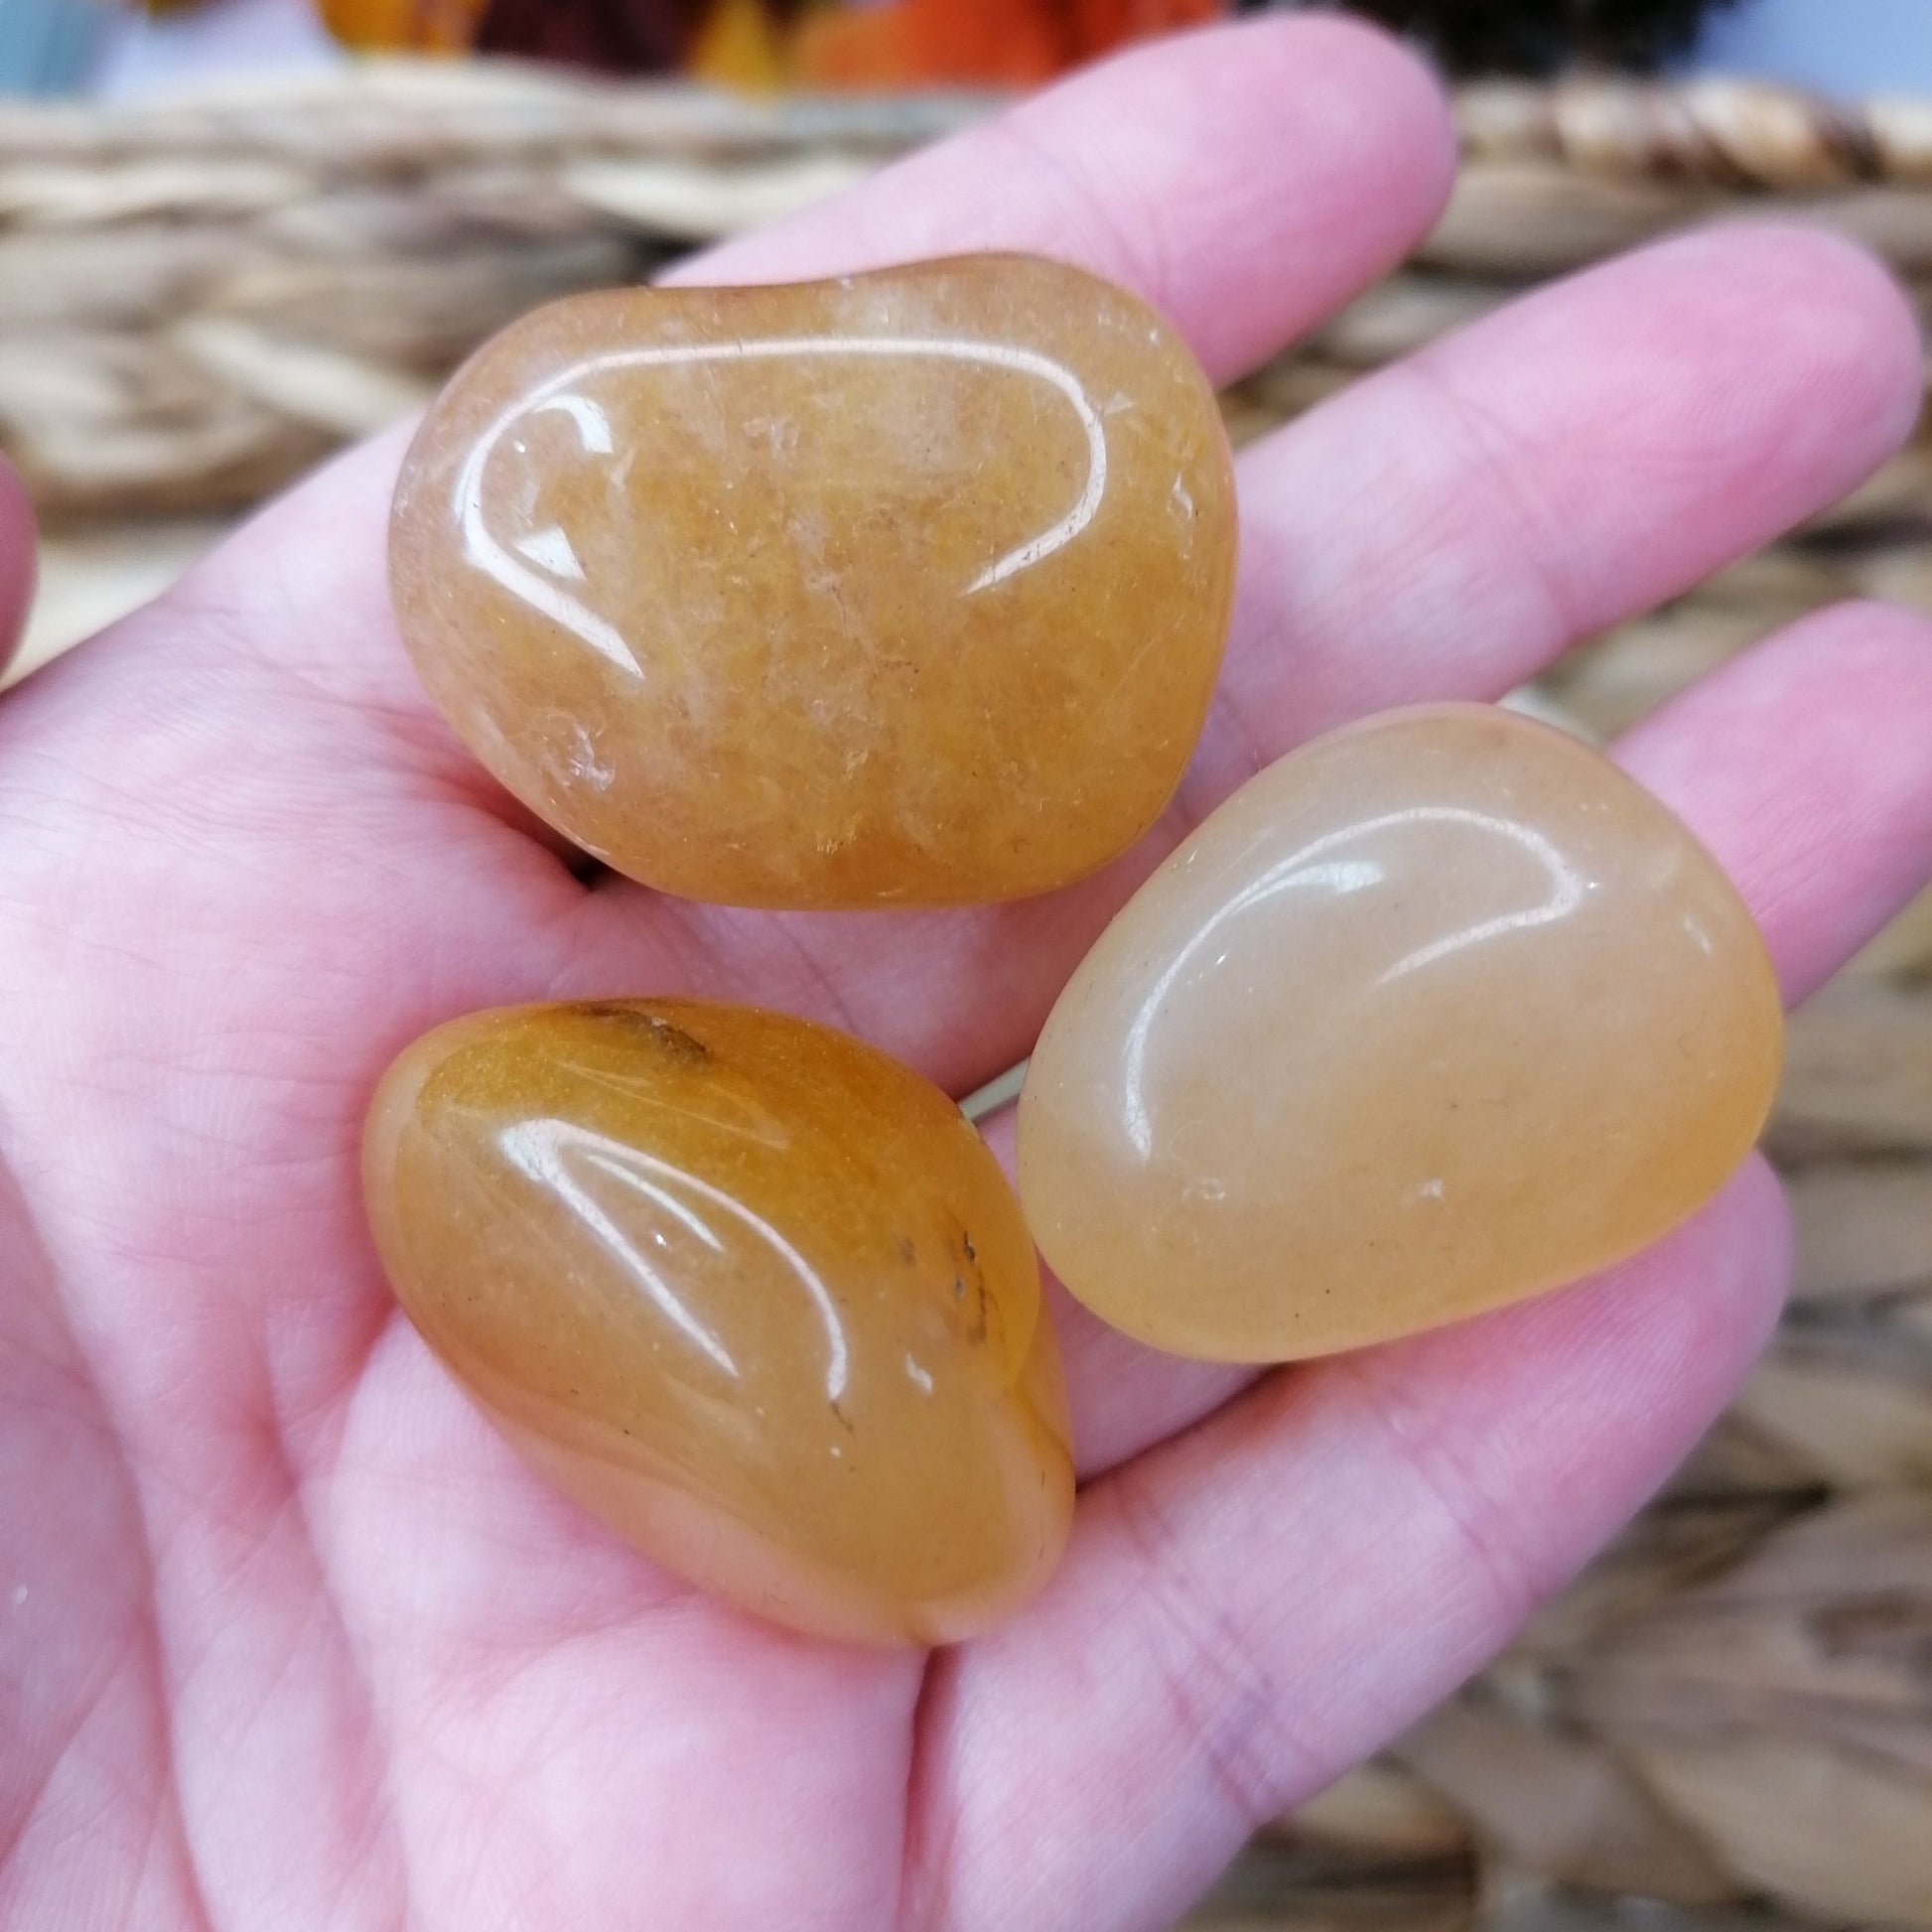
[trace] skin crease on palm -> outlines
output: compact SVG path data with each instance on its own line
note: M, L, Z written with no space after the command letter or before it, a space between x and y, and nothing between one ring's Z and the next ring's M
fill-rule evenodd
M540 998L666 992L763 1002L847 1026L960 1094L1020 1055L1104 916L1195 818L1263 761L1345 717L1420 698L1497 696L1579 637L1654 605L1847 490L1906 436L1919 398L1918 344L1898 293L1848 245L1758 226L1673 240L1522 301L1245 453L1242 579L1222 691L1179 798L1147 844L1101 877L1036 903L890 917L720 912L579 874L464 754L415 686L388 616L381 547L401 432L350 455L269 510L169 596L0 700L0 1924L24 1927L1122 1928L1162 1926L1204 1886L1254 1824L1332 1779L1473 1670L1653 1491L1737 1385L1777 1313L1788 1238L1773 1180L1757 1163L1661 1246L1600 1281L1439 1334L1264 1377L1154 1356L1057 1304L1085 1483L1065 1566L1023 1616L979 1642L935 1655L862 1653L788 1636L694 1596L542 1487L434 1365L382 1287L356 1197L357 1127L379 1070L410 1037L460 1011ZM1218 381L1256 363L1373 280L1430 226L1448 188L1453 143L1435 84L1368 30L1309 17L1221 28L1100 68L778 232L738 242L689 275L778 280L980 246L1056 252L1133 287L1173 319ZM1643 727L1617 755L1696 829L1745 893L1792 999L1818 984L1932 871L1932 634L1915 617L1862 605L1821 614L1760 645Z

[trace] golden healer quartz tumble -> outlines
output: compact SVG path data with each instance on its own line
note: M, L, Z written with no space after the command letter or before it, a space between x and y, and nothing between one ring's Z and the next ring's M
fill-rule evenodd
M988 1627L1032 1594L1056 1563L1073 1497L1064 1391L1032 1244L1013 1193L973 1128L939 1091L884 1055L826 1028L755 1010L668 999L489 1011L445 1025L411 1045L387 1072L368 1116L364 1188L379 1253L400 1302L427 1342L511 1443L557 1486L668 1569L745 1607L812 1634L872 1641L949 1642Z
M1416 1331L1583 1277L1645 1246L1709 1197L1745 1157L1769 1108L1780 1065L1781 1004L1764 947L1741 899L1712 859L1665 807L1590 749L1532 721L1474 705L1393 712L1311 744L1258 774L1202 824L1119 914L1064 990L1041 1035L1019 1106L1020 1190L1043 1254L1076 1298L1131 1334L1182 1354L1258 1362L1317 1355Z
M1203 720L1229 621L1235 548L1231 462L1211 388L1174 333L1135 298L1083 272L1035 257L967 256L809 285L732 289L637 289L582 295L539 310L499 335L455 375L407 456L391 519L391 582L403 637L430 694L477 756L519 798L585 850L646 884L695 898L774 907L982 902L1039 893L1098 868L1148 829L1179 779Z

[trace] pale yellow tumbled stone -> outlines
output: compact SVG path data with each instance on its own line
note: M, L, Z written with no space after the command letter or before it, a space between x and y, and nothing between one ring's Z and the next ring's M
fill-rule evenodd
M1647 1245L1709 1197L1745 1157L1773 1099L1782 1039L1778 986L1748 910L1711 857L1665 807L1599 755L1555 730L1503 711L1449 704L1385 715L1311 744L1256 776L1206 820L1118 915L1066 987L1043 1030L1019 1106L1021 1193L1041 1252L1072 1293L1112 1324L1176 1353L1257 1362L1322 1354L1422 1329L1583 1277Z

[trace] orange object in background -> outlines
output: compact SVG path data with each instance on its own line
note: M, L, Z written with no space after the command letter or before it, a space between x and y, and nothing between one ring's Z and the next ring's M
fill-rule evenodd
M877 7L832 6L812 12L799 26L794 45L795 75L803 83L843 87L957 80L1014 84L1043 81L1073 63L1076 57L1071 10L1053 0L898 0Z
M419 52L473 52L617 72L674 71L687 62L695 29L709 10L705 0L318 0L323 20L336 39L357 50L405 50Z
M770 93L783 87L790 77L790 54L784 27L761 0L714 0L688 50L684 68L694 78L746 91Z
M461 52L471 47L487 0L319 0L319 10L329 31L345 45L359 49L403 49L430 52Z
M761 91L784 86L876 87L958 84L1025 85L1044 80L1123 43L1214 18L1229 10L1227 0L895 0L880 6L857 0L815 0L802 8L791 0L318 0L323 20L337 39L353 48L438 52L483 51L618 70L650 71L679 67L703 80Z
M794 77L803 84L840 87L958 82L1020 84L1040 81L1126 42L1217 17L1228 10L1223 0L897 0L882 7L835 6L810 13L799 26L794 43Z

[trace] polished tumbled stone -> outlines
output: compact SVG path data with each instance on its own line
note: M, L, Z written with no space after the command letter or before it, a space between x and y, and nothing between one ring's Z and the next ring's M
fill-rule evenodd
M1542 725L1482 706L1435 706L1377 718L1309 745L1260 773L1203 823L1119 914L1063 992L1042 1034L1019 1106L1020 1190L1043 1254L1076 1298L1131 1334L1184 1354L1259 1361L1322 1354L1422 1329L1585 1276L1645 1246L1709 1197L1743 1160L1766 1115L1778 1075L1782 1033L1778 990L1761 940L1735 889L1667 808L1591 750Z
M402 634L429 692L473 751L521 799L583 849L646 884L699 899L780 906L988 901L1041 892L1094 870L1138 838L1169 799L1199 734L1228 626L1236 545L1230 457L1211 389L1179 339L1137 299L1079 270L1028 256L969 256L815 284L744 289L636 289L580 296L535 312L497 337L459 372L430 413L405 463L391 521L391 582Z
M507 1438L560 1488L669 1569L751 1610L815 1634L871 1640L948 1642L988 1627L1029 1597L1054 1566L1067 1533L1072 1494L1064 1390L1032 1243L1012 1191L973 1128L938 1090L883 1054L831 1030L757 1010L670 1000L505 1009L451 1022L409 1046L384 1077L366 1127L364 1186L377 1247L400 1302L427 1342Z

